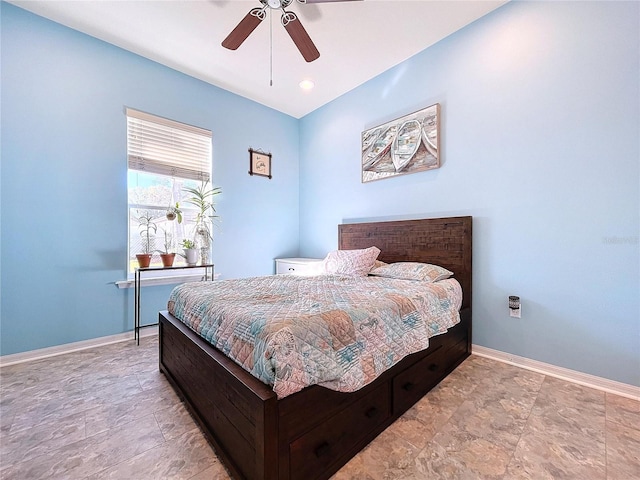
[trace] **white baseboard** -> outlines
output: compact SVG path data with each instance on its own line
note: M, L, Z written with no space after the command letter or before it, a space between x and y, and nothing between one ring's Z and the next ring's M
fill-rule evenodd
M472 349L473 354L502 362L557 378L599 390L629 398L640 401L640 387L635 386L576 371L515 355L473 344Z
M0 356L0 368L7 366L56 356L106 345L127 341L134 341L132 331L109 336L101 337L72 343L19 353ZM144 337L158 334L158 326L150 326L140 328L140 336Z
M640 387L635 386L556 366L481 346L473 344L472 349L473 354L509 364L592 388L640 401ZM124 332L124 333L35 350L8 355L0 356L0 368L7 366L65 354L73 352L126 341L133 341L133 332ZM140 333L141 337L157 335L158 331L158 326L142 327Z

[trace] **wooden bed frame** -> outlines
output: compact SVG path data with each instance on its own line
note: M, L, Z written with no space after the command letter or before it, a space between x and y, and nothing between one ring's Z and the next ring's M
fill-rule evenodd
M451 270L462 286L464 295L460 323L446 333L433 338L428 349L408 356L367 386L353 393L341 393L315 385L279 400L271 388L251 375L165 311L159 314L160 368L183 400L233 477L240 479L327 479L338 470L462 362L471 352L471 307L472 217L454 217L447 218L339 225L339 249L365 248L374 245L381 249L380 260L388 262L415 261L437 264Z

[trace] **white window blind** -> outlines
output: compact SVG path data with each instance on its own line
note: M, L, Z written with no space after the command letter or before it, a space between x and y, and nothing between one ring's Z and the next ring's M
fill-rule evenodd
M165 175L205 181L209 180L210 163L211 159L212 132L207 130L127 108L126 110L128 137L127 143L128 165L130 169Z

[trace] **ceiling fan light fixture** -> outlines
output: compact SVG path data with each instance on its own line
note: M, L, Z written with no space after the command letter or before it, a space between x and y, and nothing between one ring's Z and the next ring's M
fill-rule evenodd
M314 88L315 84L312 80L308 79L304 79L299 83L299 87L303 90L308 91Z

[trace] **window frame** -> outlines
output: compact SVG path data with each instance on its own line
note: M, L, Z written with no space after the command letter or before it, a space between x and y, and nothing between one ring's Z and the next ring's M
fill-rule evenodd
M135 220L134 210L158 211L157 221L166 225L168 221L162 220L162 213L178 201L183 215L183 226L178 228L183 238L191 238L185 233L189 231L185 224L198 212L197 208L185 202L183 198L174 199L174 185L171 186L171 200L164 205L132 199L131 192L131 174L137 172L150 176L145 179L153 185L154 180L160 187L168 178L173 182L178 181L191 183L209 181L212 175L212 131L125 107L127 126L127 264L126 268L127 281L117 282L119 288L129 287L134 275L136 266L135 253L142 253L132 243ZM198 277L199 271L175 270L158 271L157 277L177 278ZM152 248L152 266L158 266L157 251L163 249L163 239L158 228L155 233L156 244ZM172 250L180 255L178 244L179 239L174 234ZM175 282L160 282L163 283L177 283L182 279ZM178 264L182 263L177 259Z

